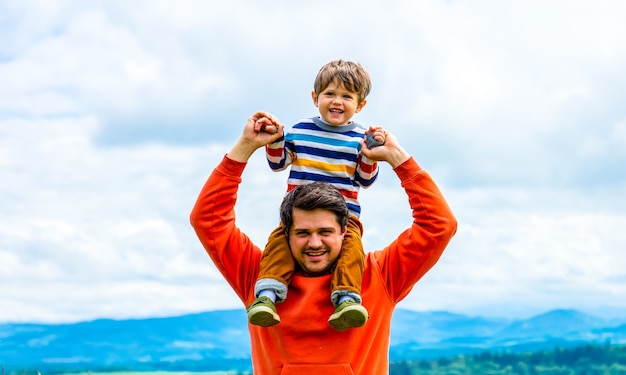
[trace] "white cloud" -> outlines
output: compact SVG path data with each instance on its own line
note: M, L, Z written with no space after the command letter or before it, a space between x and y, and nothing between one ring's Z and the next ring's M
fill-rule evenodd
M202 253L189 225L188 216L203 176L225 151L225 147L206 145L202 148L181 148L155 144L138 147L98 148L90 141L97 129L97 121L92 118L31 121L0 121L3 148L9 151L2 168L3 181L10 181L0 190L7 203L0 218L0 258L8 267L0 276L4 283L14 284L16 289L25 288L24 297L31 296L30 303L39 305L38 298L32 298L37 289L29 290L35 285L45 285L49 290L39 298L45 301L55 296L64 301L66 295L88 293L94 285L137 283L144 279L163 284L207 284L217 273L208 266L207 257ZM92 308L98 309L98 302L84 306L76 317L93 314ZM17 317L18 310L3 310L4 318ZM77 307L60 304L54 306L63 310ZM20 318L35 316L31 312L22 314ZM71 284L77 291L67 292Z
M268 5L244 0L222 3L188 0L175 4L166 1L86 3L77 1L37 2L3 2L0 6L0 180L0 262L2 266L0 296L0 320L64 321L108 317L160 315L241 306L201 248L189 224L188 215L204 179L234 141L250 111L267 108L288 123L316 114L309 97L314 75L322 64L335 57L357 60L367 68L374 82L367 106L356 121L381 124L399 136L404 145L439 182L459 220L459 232L435 269L419 284L404 304L417 309L448 309L461 312L522 313L560 307L626 306L626 274L621 270L626 178L621 172L626 156L623 67L626 62L626 6L617 1L503 3L486 0L472 3L434 0L411 3L398 1L342 2L330 11L326 4L279 1ZM238 222L260 246L278 220L278 207L287 175L271 173L259 151L246 171L238 205ZM366 249L380 248L410 223L405 200L391 169L383 165L380 181L362 194ZM276 213L276 221L258 217L258 212Z
M456 311L471 311L498 315L504 310L520 311L529 316L560 305L584 310L596 306L609 305L625 307L615 299L625 292L623 265L626 258L619 249L626 243L626 237L620 229L626 221L625 215L581 214L576 215L548 214L534 214L527 212L505 212L495 209L486 217L464 226L462 220L457 236L433 273L429 274L423 284L417 287L417 293L406 302L410 306L421 310L446 309Z

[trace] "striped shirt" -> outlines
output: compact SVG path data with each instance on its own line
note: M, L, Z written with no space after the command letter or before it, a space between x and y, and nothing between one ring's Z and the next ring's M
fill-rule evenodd
M275 142L266 146L266 155L270 168L274 171L281 171L291 166L288 179L288 192L297 186L317 181L327 182L339 189L345 198L351 215L359 218L361 210L358 200L359 187L367 188L375 181L378 175L378 164L361 153L361 142L367 129L354 122L341 126L332 126L325 123L318 116L310 119L305 119L293 126L291 130Z

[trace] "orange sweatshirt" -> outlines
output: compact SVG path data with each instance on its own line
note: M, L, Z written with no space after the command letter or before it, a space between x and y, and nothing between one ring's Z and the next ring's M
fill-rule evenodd
M438 260L456 230L456 220L436 185L429 175L411 158L394 169L408 196L413 216L413 224L383 250L367 252L362 287L362 298L370 316L364 327L336 332L326 321L335 309L329 297L331 275L308 277L296 274L289 286L287 301L276 305L282 322L269 328L249 325L254 375L356 374L371 375L387 374L391 318L396 304L408 294L414 285ZM191 214L191 222L201 242L216 266L246 306L254 300L254 287L260 267L261 250L236 226L234 208L242 173L246 165L224 157L204 185Z

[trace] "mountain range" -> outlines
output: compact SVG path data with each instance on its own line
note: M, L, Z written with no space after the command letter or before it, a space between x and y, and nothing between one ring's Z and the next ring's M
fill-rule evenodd
M250 350L245 311L241 310L213 311L174 317L119 320L104 319L68 324L0 324L0 364L6 368L21 369L34 368L42 370L88 370L92 371L121 369L144 370L245 370L250 368ZM626 319L602 319L573 310L554 310L525 320L513 320L461 315L447 312L420 312L398 309L393 316L389 356L391 361L416 360L493 351L534 351L583 345L588 343L605 344L626 344Z

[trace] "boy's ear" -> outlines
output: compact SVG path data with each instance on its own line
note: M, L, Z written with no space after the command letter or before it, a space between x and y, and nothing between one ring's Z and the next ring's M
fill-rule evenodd
M317 94L316 96L314 89L311 93L311 95L313 102L316 108L317 106L318 108L318 103Z
M367 101L366 99L363 99L358 105L355 111L355 113L357 113L361 111L365 105L366 105Z

